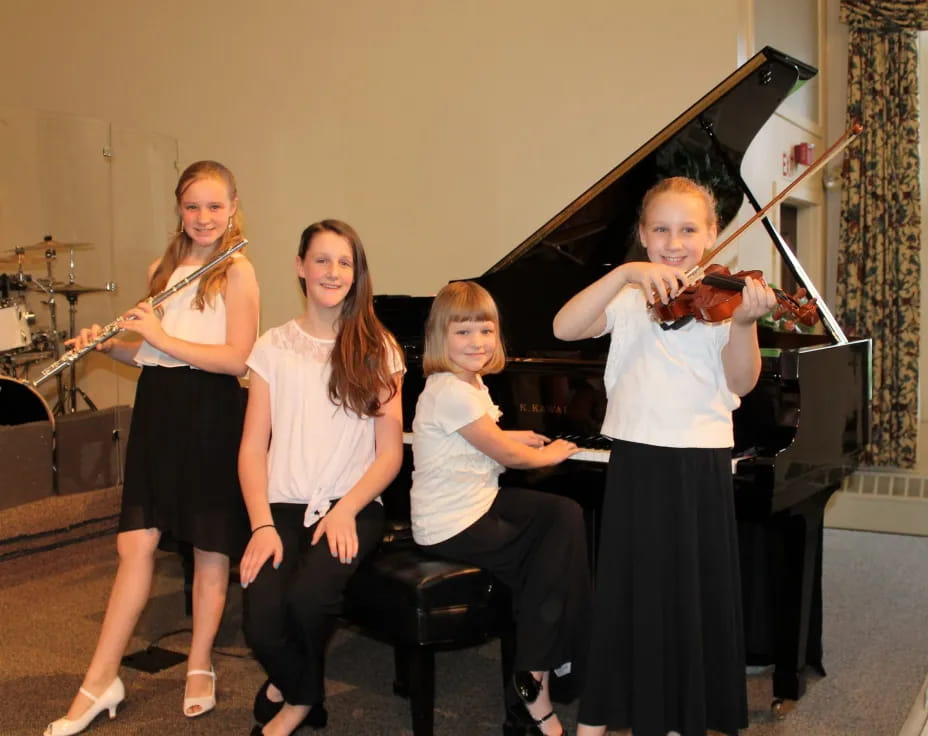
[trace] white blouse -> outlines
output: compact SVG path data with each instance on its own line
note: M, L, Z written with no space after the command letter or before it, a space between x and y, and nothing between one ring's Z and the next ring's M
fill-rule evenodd
M415 542L425 545L435 544L450 538L475 522L490 508L498 492L498 476L505 468L472 445L457 431L487 414L495 423L502 415L483 383L478 389L447 371L428 375L425 387L419 396L413 426L413 446L414 468L410 493L412 530Z
M676 447L724 448L733 446L732 411L740 405L740 398L728 388L721 354L729 338L730 323L706 323L692 321L679 329L663 329L650 315L643 292L637 285L622 288L606 308L607 333L612 333L604 376L608 404L601 433L614 438L657 446Z
M270 392L272 436L268 453L268 502L308 504L303 524L310 526L324 516L331 503L346 494L366 472L375 459L374 417L362 417L331 402L328 395L328 386L331 370L329 359L335 339L321 339L306 333L294 319L282 325L271 329L258 339L247 362L248 367L268 383ZM394 348L389 355L392 373L403 371L402 356Z

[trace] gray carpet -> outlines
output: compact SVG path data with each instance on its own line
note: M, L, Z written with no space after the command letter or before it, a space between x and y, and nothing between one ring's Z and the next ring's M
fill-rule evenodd
M928 670L928 585L928 539L829 530L825 536L825 661L829 677L811 679L808 692L784 721L770 716L770 675L749 677L750 725L746 736L896 736ZM0 735L39 735L46 723L64 713L90 657L115 568L114 537L107 535L58 548L0 559ZM184 664L151 675L124 667L128 698L114 722L100 718L87 733L103 736L135 734L248 734L251 699L263 677L257 664L249 658L240 633L241 595L232 589L217 648L219 707L201 719L186 720L181 713ZM344 628L333 639L327 667L329 727L320 733L332 735L411 734L408 704L391 693L392 656L388 647ZM439 736L498 734L501 712L498 649L494 643L439 655L437 665L436 732ZM159 556L154 594L130 649L139 649L156 640L161 647L184 652L189 641L188 626L183 610L180 567L175 557ZM560 706L563 722L573 727L574 706Z

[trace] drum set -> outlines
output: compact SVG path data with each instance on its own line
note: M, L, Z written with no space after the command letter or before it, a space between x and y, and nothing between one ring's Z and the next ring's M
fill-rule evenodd
M115 281L100 287L80 285L75 279L75 251L93 248L91 243L60 243L47 235L41 242L0 251L0 425L16 425L34 421L54 421L54 416L77 411L78 397L92 410L96 410L94 403L77 384L74 365L56 377L57 401L52 409L26 378L32 366L47 360L55 360L67 349L63 341L77 334L77 306L79 298L86 294L116 291ZM38 295L47 313L47 323L40 325L35 314L28 306L29 295ZM66 281L55 280L54 273L58 253L68 253L68 277ZM59 329L59 297L64 297L68 304L68 330ZM29 271L45 271L45 277L34 277Z

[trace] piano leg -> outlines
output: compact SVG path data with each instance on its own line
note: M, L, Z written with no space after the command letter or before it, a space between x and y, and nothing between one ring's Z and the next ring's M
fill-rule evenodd
M770 520L774 526L771 553L771 570L774 593L773 597L774 657L775 668L773 680L774 709L783 699L796 700L804 694L806 687L804 667L813 666L823 675L821 634L822 628L822 594L821 587L823 518L825 505L833 490L820 492L800 505Z

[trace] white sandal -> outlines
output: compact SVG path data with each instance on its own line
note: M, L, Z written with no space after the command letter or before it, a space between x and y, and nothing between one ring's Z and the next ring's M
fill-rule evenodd
M206 696L192 697L186 697L186 684L185 687L185 696L183 702L183 712L186 717L191 718L195 718L203 715L214 709L216 705L216 675L215 671L211 666L210 670L188 670L187 674L187 678L194 675L204 675L212 678L212 690L210 694ZM192 708L199 706L200 710L194 712L190 712Z
M73 736L84 731L97 716L104 710L108 711L110 720L115 718L118 706L125 700L125 691L122 681L117 676L100 696L95 696L82 686L78 691L90 700L91 704L83 714L75 719L61 718L51 723L44 732L44 736Z

